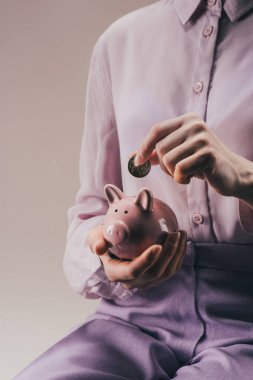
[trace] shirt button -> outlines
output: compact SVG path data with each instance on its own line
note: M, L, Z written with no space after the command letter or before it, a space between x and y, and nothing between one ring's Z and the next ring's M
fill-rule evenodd
M203 32L203 33L205 37L209 37L212 33L214 28L212 26L209 26L205 27L205 28Z
M217 0L207 0L207 4L210 6L211 6L215 5Z
M195 224L202 224L204 220L203 215L200 213L195 213L194 215L193 213L192 219Z
M204 86L203 82L197 82L194 86L193 88L195 93L199 94L200 93L203 91Z

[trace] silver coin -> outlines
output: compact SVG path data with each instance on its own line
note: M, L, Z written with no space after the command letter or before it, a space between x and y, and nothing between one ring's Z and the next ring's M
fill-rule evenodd
M151 168L151 164L149 160L148 160L143 164L136 166L134 164L134 160L135 156L134 156L132 157L131 157L128 163L128 169L131 175L138 178L144 177L150 172Z

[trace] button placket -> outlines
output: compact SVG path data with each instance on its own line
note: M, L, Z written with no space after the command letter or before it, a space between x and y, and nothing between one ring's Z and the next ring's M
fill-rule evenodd
M219 18L221 14L221 9L217 8L214 13L214 8L208 9L202 22L199 26L199 40L195 42L197 47L192 77L192 91L189 103L188 112L193 112L197 113L199 117L205 119L209 84L211 79L212 68L215 51ZM196 178L191 178L191 182L187 186L187 193L189 217L193 239L197 241L214 241L211 223L211 219L208 201L206 181L202 181ZM206 38L212 35L212 38Z
M196 112L199 116L204 118L206 109L209 83L211 78L212 67L215 48L216 41L217 37L218 24L221 13L221 9L217 8L214 12L208 9L203 19L202 25L199 25L199 31L201 34L199 37L199 41L196 42L197 48L194 65L192 80L192 94L190 99L189 104L188 112ZM207 37L209 42L207 44ZM212 38L208 38L208 37L212 36Z

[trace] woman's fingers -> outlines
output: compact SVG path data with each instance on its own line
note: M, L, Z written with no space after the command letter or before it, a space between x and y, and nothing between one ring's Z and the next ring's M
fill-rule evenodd
M211 168L214 161L213 150L206 148L202 148L193 154L183 159L178 163L176 164L174 174L174 179L179 183L189 183L187 178L197 175L202 174L207 170Z
M180 254L176 256L175 262L173 261L169 263L173 265L173 267L172 268L169 264L162 276L154 280L141 282L137 283L136 281L128 281L122 284L127 289L131 289L135 287L138 287L138 289L142 290L154 287L159 285L166 281L166 279L170 278L172 275L177 273L180 269L182 265L184 259L184 255L186 250L186 234L185 236L181 236L179 245L180 244L181 248L180 250Z
M186 239L186 233L183 231L169 234L163 243L163 247L161 244L156 244L146 249L143 253L133 260L126 260L116 259L110 256L108 250L109 246L103 235L103 226L101 225L91 230L88 236L88 244L91 250L99 256L104 268L106 275L111 282L120 281L128 289L138 286L139 289L152 286L162 280L163 278L168 277L175 273L181 267L182 258L185 251Z
M181 267L186 250L187 238L186 231L181 230L176 233L172 233L168 236L163 245L163 249L158 259L150 269L146 271L142 277L131 280L124 281L123 286L128 289L136 287L143 289L155 286L163 282L165 279L170 277L178 271Z
M154 280L162 275L164 271L174 256L177 250L178 243L180 238L180 234L179 232L169 233L163 244L163 248L160 256L159 259L149 271L149 275L152 276Z
M180 237L178 241L177 251L172 258L165 269L162 275L162 278L168 278L175 274L180 268L186 251L187 241L187 235L184 230L180 230Z
M162 139L180 127L184 119L183 116L180 116L175 118L166 120L152 126L149 132L146 136L143 143L137 151L135 162L137 166L138 165L144 163L149 157L152 153L153 149L155 149L157 143Z
M124 281L133 280L142 276L154 263L158 258L162 249L162 245L153 245L147 249L139 256L131 261L127 260L120 260L111 258L108 253L106 253L100 257L104 265L105 271L108 278L112 281Z

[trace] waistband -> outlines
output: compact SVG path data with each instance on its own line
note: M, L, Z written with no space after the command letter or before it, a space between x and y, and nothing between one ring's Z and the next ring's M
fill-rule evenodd
M203 267L213 269L233 271L253 272L253 245L245 244L216 243L197 243L190 240L187 243L187 249L183 264L184 265L198 267Z

